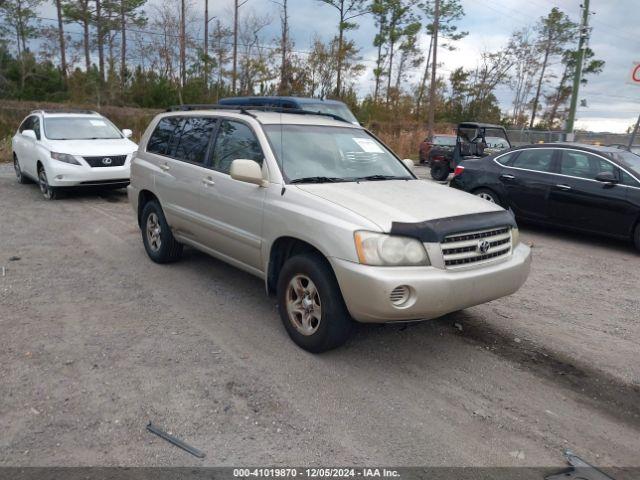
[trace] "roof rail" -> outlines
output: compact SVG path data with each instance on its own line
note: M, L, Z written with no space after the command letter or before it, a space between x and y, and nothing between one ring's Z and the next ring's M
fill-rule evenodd
M88 114L99 115L99 113L95 111L84 109L66 109L63 108L59 109L37 109L32 111L31 113L36 113L36 112L40 113L51 114Z
M352 123L340 116L334 114L294 108L290 108L275 106L255 105L257 106L245 105L229 105L207 104L186 104L169 107L166 112L188 111L197 110L234 110L250 116L255 117L249 110L280 113L306 115L312 115L325 116L333 119L351 124Z

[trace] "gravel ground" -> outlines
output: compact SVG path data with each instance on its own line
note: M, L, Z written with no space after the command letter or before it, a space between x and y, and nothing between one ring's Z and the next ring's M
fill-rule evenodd
M136 222L123 193L97 194L77 193L55 202L44 202L35 185L17 185L9 164L0 167L0 276L0 328L4 345L0 352L0 466L141 465L334 465L561 466L563 448L570 448L595 465L640 466L640 335L639 254L623 243L525 227L521 238L535 247L532 277L516 295L436 320L407 326L362 325L347 346L317 357L300 350L286 336L274 304L259 280L191 249L181 262L168 266L155 265L145 256ZM150 420L206 452L207 457L200 461L145 431Z

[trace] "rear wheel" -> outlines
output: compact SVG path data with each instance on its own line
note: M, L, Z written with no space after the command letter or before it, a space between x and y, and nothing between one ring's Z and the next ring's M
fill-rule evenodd
M28 179L26 178L22 172L17 156L14 154L13 158L14 168L15 173L17 179L20 184L24 184L28 183Z
M328 262L320 255L315 252L293 256L285 263L279 275L277 295L281 319L291 339L301 348L314 353L320 353L338 347L347 341L353 329L353 321L348 312L335 276Z
M161 206L155 201L150 201L144 206L141 217L141 224L143 243L148 256L156 263L168 263L176 261L181 257L183 249L183 245L176 241L165 218Z
M491 203L495 203L496 204L502 206L499 198L496 193L491 190L482 188L472 192L477 196Z
M433 179L437 181L444 181L448 178L450 171L449 167L447 163L439 162L432 162L430 172Z
M45 199L50 200L54 200L59 197L59 192L57 188L50 186L44 167L40 166L38 173L38 183L41 191Z

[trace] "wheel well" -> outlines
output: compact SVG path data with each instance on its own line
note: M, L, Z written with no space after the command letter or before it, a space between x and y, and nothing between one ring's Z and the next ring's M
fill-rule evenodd
M278 277L283 266L288 259L296 255L303 253L317 253L325 258L321 251L309 243L293 237L279 237L273 244L270 251L267 280L267 288L268 294L275 294L277 287Z
M138 197L138 210L137 208L138 225L140 225L142 212L146 204L150 201L154 200L159 202L157 197L151 192L147 190L141 190Z

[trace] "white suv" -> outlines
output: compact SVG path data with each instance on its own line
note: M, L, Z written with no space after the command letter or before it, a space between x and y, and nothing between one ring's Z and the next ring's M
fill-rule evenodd
M362 127L316 114L266 112L248 108L239 110L218 109L171 112L157 116L142 137L140 149L133 161L129 199L136 214L148 256L158 264L178 260L186 243L263 279L268 292L277 294L281 318L291 338L301 347L317 353L337 346L347 339L354 320L365 322L391 322L433 318L508 295L519 289L529 274L530 249L519 241L518 229L511 213L476 196L416 178L409 164L397 158L390 150Z
M130 176L130 161L138 146L129 139L131 131L126 129L121 131L106 118L95 112L87 111L75 111L71 112L39 110L31 113L21 124L12 141L13 157L15 172L20 183L27 183L30 179L38 183L46 199L55 199L61 187L84 186L99 186L107 188L121 188L128 185Z

